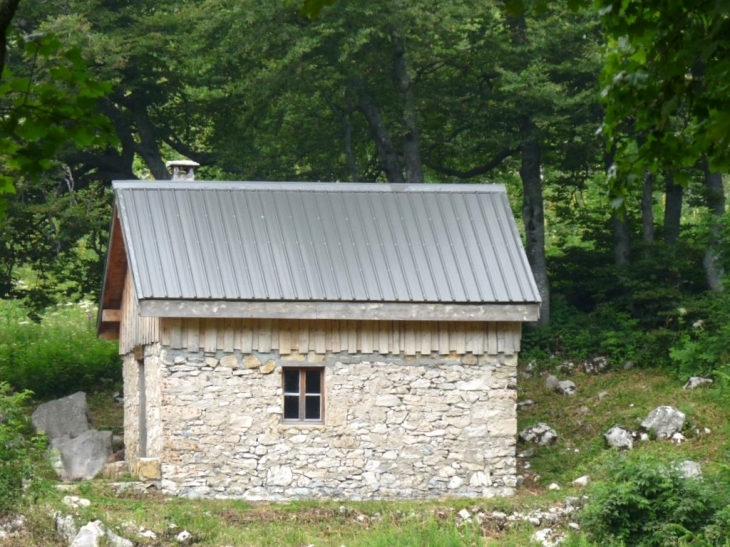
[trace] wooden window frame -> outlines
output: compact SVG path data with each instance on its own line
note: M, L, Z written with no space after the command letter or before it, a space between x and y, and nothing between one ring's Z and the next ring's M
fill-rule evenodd
M282 397L291 396L299 396L299 419L286 418L284 413L282 413L283 423L290 424L305 424L320 425L324 424L325 412L325 390L324 373L325 369L322 367L306 367L288 366L282 368ZM306 414L306 372L316 371L320 374L320 393L316 395L320 396L320 418L316 420L305 418ZM286 391L285 380L285 375L287 371L295 371L299 372L299 393L291 393ZM285 406L285 398L281 401Z

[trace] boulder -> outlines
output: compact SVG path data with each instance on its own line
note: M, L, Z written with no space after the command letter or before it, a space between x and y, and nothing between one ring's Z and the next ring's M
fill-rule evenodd
M42 404L32 413L32 422L36 431L44 431L50 440L65 437L73 438L91 429L86 400L86 393L78 392L69 396Z
M701 467L699 463L690 460L686 460L674 465L673 467L678 473L681 476L688 479L702 479L702 474Z
M650 412L646 419L641 423L641 427L646 431L655 430L658 439L667 439L672 437L675 433L680 432L684 424L686 416L681 411L669 406L660 406Z
M99 547L99 540L105 536L105 532L102 523L97 520L96 521L90 522L82 527L77 534L70 545L70 547Z
M556 431L548 425L544 423L540 423L524 429L519 435L521 439L525 442L536 444L540 446L547 446L556 442L558 437Z
M583 488L587 487L589 483L590 485L591 480L589 476L587 474L576 479L572 482L573 485L578 487Z
M65 437L53 439L50 446L51 450L57 450L60 455L60 460L62 467L56 470L62 480L87 480L93 478L104 469L107 459L112 454L112 432L106 431L89 430L74 438Z
M607 444L612 447L618 449L624 449L631 450L633 447L633 440L631 434L627 431L620 427L614 426L604 434L604 438Z
M574 395L577 389L575 383L569 380L559 381L555 391L564 395Z
M690 377L686 383L683 387L683 389L694 389L703 386L711 385L713 382L713 380L709 378L699 377Z
M556 389L559 383L559 381L557 377L553 375L549 375L546 379L545 384L546 389L552 390Z

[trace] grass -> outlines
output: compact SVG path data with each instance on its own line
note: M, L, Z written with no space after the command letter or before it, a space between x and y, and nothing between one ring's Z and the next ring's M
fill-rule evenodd
M482 511L525 512L557 505L567 496L582 494L569 486L572 480L586 473L599 480L601 467L613 454L604 446L602 434L615 424L634 430L654 407L669 404L687 413L686 441L678 446L662 441L637 443L634 450L698 461L709 471L728 459L730 427L726 422L730 398L718 388L682 390L680 383L656 371L631 370L595 375L577 374L570 378L579 386L575 396L564 397L544 389L544 376L519 379L519 400L532 399L535 404L520 411L519 428L543 421L555 428L560 437L555 446L538 448L529 460L530 468L523 471L526 481L516 497L502 499L448 500L413 502L322 502L258 503L230 500L193 500L150 495L114 494L110 486L101 480L77 485L75 493L93 501L90 507L71 510L60 501L67 492L53 492L42 504L25 512L31 523L29 534L9 544L19 547L63 545L54 535L50 511L74 512L81 524L98 518L140 546L175 546L175 535L184 529L192 533L195 547L282 547L286 546L347 547L513 547L530 545L529 539L536 528L527 522L505 527L492 520L464 523L456 514L465 507L473 516ZM110 394L89 397L90 412L96 426L117 431L121 424L121 406L112 404ZM156 532L158 540L146 539L138 535L140 527ZM557 481L562 491L547 491L547 485Z

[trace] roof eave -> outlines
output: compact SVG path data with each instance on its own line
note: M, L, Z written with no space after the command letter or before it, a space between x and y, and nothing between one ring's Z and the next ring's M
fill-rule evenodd
M174 299L139 299L140 316L151 317L197 318L227 318L373 320L412 321L500 321L533 322L540 318L540 302L504 303L426 303L378 302L268 301L196 300Z

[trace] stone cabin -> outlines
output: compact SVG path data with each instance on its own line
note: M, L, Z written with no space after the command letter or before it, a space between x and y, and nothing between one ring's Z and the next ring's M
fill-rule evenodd
M540 299L503 186L471 184L406 184L196 182L186 180L114 182L115 201L98 327L101 338L118 338L123 361L126 461L134 471L157 482L164 493L183 496L279 500L309 498L376 499L499 496L512 494L516 485L516 368L523 322L538 319Z

